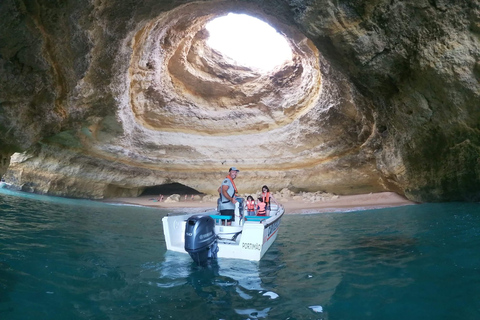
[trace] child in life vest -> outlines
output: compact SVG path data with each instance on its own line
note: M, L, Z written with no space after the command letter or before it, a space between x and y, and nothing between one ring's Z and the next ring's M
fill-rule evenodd
M255 201L254 199L250 194L247 198L246 203L247 215L255 215Z
M257 208L257 216L265 216L266 214L266 203L264 202L262 197L260 197L259 199L258 197Z
M268 216L271 209L271 200L273 200L277 206L279 206L278 202L276 200L270 192L268 186L264 185L262 188L262 198L264 203L265 201L266 205L266 213Z

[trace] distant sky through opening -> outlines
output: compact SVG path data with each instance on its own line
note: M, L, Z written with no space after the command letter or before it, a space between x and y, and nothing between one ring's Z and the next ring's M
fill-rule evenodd
M287 40L272 27L266 23L256 18L243 14L237 14L229 13L228 15L216 18L206 24L206 28L210 35L207 44L212 48L218 51L234 60L240 65L245 66L265 72L292 59L292 52Z

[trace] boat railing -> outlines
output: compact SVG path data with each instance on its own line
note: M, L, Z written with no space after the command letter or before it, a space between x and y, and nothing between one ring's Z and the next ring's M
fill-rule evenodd
M243 201L239 201L239 203L235 208L235 223L232 223L232 225L242 226L244 222L248 221L253 222L258 222L262 223L272 217L274 217L284 210L283 205L279 204L272 204L270 211L269 209L270 214L265 216L249 215L243 216L243 212L245 212L243 205L244 205ZM210 215L215 221L215 225L220 225L227 226L227 220L231 219L231 216L222 215L218 214L212 214ZM239 222L236 220L239 219Z

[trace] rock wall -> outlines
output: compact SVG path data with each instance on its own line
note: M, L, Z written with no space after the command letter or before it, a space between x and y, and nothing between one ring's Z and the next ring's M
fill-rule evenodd
M479 47L480 7L477 1L416 0L404 1L258 1L161 2L150 0L132 3L117 0L61 2L37 1L33 3L13 0L0 4L0 19L4 26L0 31L0 151L3 160L0 171L10 183L29 191L75 197L98 198L118 196L136 196L149 186L178 182L204 193L214 194L230 165L241 169L237 184L242 192L252 192L265 183L273 190L320 191L341 194L394 191L416 201L480 200L480 115L479 102L480 52ZM287 37L294 54L293 60L267 74L239 66L206 45L205 22L229 12L247 13L268 22Z

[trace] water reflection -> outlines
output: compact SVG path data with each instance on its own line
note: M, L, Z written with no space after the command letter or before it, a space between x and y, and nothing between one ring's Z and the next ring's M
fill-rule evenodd
M205 302L213 305L217 308L223 309L227 308L232 309L239 315L245 315L253 319L267 317L271 307L257 307L264 303L266 299L271 300L278 298L278 294L267 290L263 287L260 272L259 262L245 260L225 259L213 260L206 266L197 266L188 255L181 253L166 251L164 261L160 264L159 271L160 277L156 285L163 288L170 288L187 284L194 290L195 294ZM238 296L243 303L238 303Z
M242 310L236 309L234 310L240 315L245 315L251 318L256 319L263 318L267 318L268 314L268 312L272 309L270 308L266 308L262 310L250 309L246 309Z
M170 251L165 252L165 260L161 263L160 272L160 277L162 280L175 282L183 284L186 280L190 278L190 282L194 284L198 282L204 283L207 278L221 286L228 286L232 281L242 288L249 290L264 291L259 274L259 263L254 261L230 259L222 259L211 261L206 267L196 266L188 255Z

